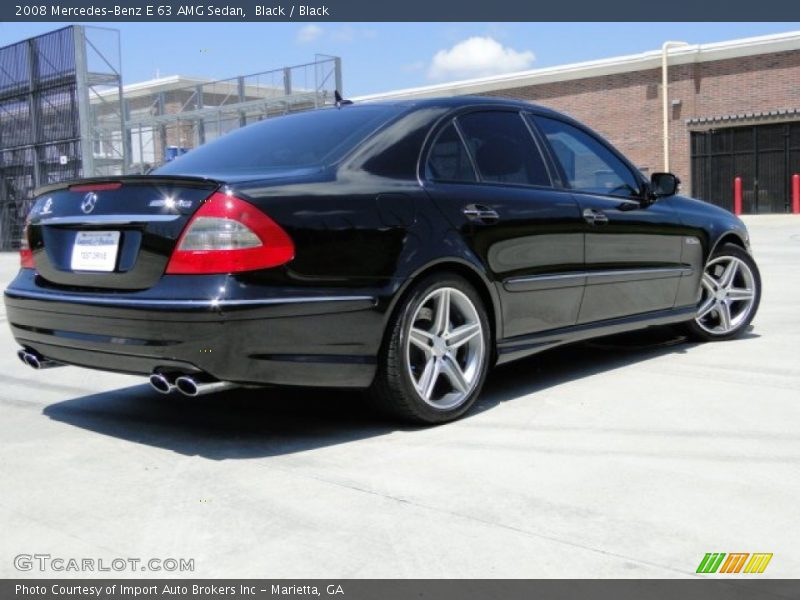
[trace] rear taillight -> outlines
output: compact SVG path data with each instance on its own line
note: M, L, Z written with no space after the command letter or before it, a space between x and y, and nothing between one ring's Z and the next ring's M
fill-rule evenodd
M238 272L270 268L287 263L294 258L294 244L286 232L266 215L248 202L224 193L217 192L208 198L186 226L171 257L166 270L166 274L206 274Z
M35 264L31 248L30 249L28 238L28 224L26 221L20 242L20 264L22 268L31 269L35 269Z

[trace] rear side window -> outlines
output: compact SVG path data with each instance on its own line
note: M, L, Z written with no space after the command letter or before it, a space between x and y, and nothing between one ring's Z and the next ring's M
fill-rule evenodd
M452 122L439 133L431 149L426 167L426 178L434 181L453 182L476 182L477 178L468 154L461 139Z
M458 117L458 121L482 180L489 182L546 186L552 185L542 156L521 115L515 112L499 111L485 111L472 113Z
M631 170L605 145L588 133L563 121L534 115L534 120L547 139L565 175L570 187L575 190L598 194L628 197L639 193L639 184Z
M327 165L337 161L362 141L377 128L399 114L400 108L393 106L347 106L340 109L334 108L315 110L286 116L270 118L258 123L236 130L195 149L156 170L155 174L172 174L259 173L275 169L298 168Z

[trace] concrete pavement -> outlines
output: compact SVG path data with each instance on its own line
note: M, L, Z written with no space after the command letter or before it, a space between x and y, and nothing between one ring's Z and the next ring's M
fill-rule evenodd
M705 552L774 552L765 577L796 577L800 572L800 532L796 526L800 476L800 216L762 216L747 218L764 283L762 305L751 332L740 341L692 346L667 329L568 347L498 369L489 380L479 406L464 421L429 429L400 428L374 414L358 394L322 391L248 391L191 399L154 394L143 379L66 367L38 373L19 364L4 312L0 312L0 532L0 576L92 576L98 573L20 572L13 565L15 555L42 553L64 558L192 558L196 569L186 573L114 572L99 575L225 577L691 577ZM0 255L0 282L4 287L16 271L17 255Z

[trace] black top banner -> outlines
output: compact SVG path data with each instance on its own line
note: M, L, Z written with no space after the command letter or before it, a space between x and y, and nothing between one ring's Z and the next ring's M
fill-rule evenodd
M795 0L704 0L671 0L667 2L651 2L644 0L571 0L567 2L548 0L409 0L384 2L377 0L310 0L306 3L287 2L283 0L215 0L203 2L180 0L48 0L39 1L12 0L0 3L0 21L83 22L161 21L178 22L224 21L241 22L331 21L364 22L374 21L389 22L552 21L572 22L591 21L658 21L662 22L693 21L721 22L726 21L800 21L800 3Z

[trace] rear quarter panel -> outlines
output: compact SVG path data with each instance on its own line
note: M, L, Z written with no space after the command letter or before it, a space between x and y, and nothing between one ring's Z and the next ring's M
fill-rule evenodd
M329 180L282 186L236 186L234 193L258 206L287 232L295 243L295 258L283 268L252 273L246 276L262 283L289 283L300 286L338 285L349 286L380 285L398 276L398 263L412 242L410 232L417 218L417 203L422 191L416 185L403 182L377 181L373 178L351 177L345 180Z

